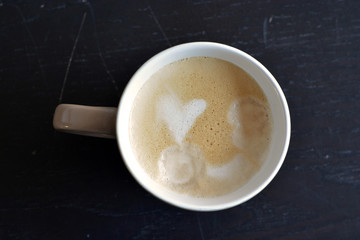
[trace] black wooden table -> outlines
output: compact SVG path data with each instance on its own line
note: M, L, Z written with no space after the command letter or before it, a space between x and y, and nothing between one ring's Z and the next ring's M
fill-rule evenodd
M284 239L360 239L360 2L355 0L301 1L217 1L213 0L173 1L127 1L121 0L105 1L75 0L39 1L0 1L0 201L0 239L52 239ZM279 173L266 189L250 201L228 210L209 213L190 212L170 206L157 199L140 187L125 168L117 147L116 141L56 133L52 127L53 110L60 103L74 103L87 105L116 106L127 82L139 66L156 53L171 46L192 41L212 41L228 44L249 53L263 63L277 79L287 97L292 118L292 135L288 155Z

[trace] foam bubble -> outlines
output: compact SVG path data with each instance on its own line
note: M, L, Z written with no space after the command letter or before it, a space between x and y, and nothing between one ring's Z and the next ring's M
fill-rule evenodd
M180 145L183 141L187 133L193 125L197 117L205 111L206 107L206 101L202 99L194 99L190 101L184 106L181 101L175 94L162 95L157 103L157 116L158 120L164 121L169 129L171 131L176 142Z

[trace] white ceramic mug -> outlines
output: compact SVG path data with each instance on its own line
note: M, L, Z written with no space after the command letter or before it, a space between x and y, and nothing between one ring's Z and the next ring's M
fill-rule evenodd
M96 107L62 104L57 107L54 117L54 127L58 130L78 134L102 137L116 137L125 164L138 183L155 196L168 203L184 209L200 211L211 211L229 208L240 204L253 197L266 187L276 174L280 168L287 152L290 138L290 115L286 99L279 85L273 76L264 66L251 56L235 48L222 44L207 42L193 42L172 47L156 55L146 62L133 76L129 82L121 98L118 108ZM260 170L243 186L233 192L219 197L199 198L174 192L152 179L144 170L136 159L131 147L129 137L129 120L132 104L139 90L148 79L162 67L178 60L196 56L206 56L225 60L239 66L255 79L267 97L271 110L273 121L272 139L267 156Z

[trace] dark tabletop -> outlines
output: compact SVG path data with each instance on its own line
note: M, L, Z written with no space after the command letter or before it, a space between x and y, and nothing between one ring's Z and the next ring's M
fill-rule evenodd
M105 1L75 0L10 1L0 0L0 103L1 109L0 132L0 239L51 239L256 239L360 239L360 1L333 0L323 1L235 1L198 0L180 1L127 1L121 0ZM288 154L278 174L266 189L248 202L228 210L206 213L186 211L166 204L154 197L137 184L123 164L116 141L58 133L52 127L52 118L55 107L61 103L69 103L116 107L125 85L139 66L156 53L171 46L192 41L213 41L227 44L243 50L258 59L271 71L281 86L288 100L292 121L292 134Z

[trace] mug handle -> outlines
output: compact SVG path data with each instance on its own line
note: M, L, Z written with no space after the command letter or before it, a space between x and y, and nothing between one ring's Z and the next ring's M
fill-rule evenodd
M63 132L81 135L97 137L103 138L107 138L116 139L116 126L117 108L111 107L99 107L89 106L70 104L61 104L56 107L53 119L53 127L57 130Z

